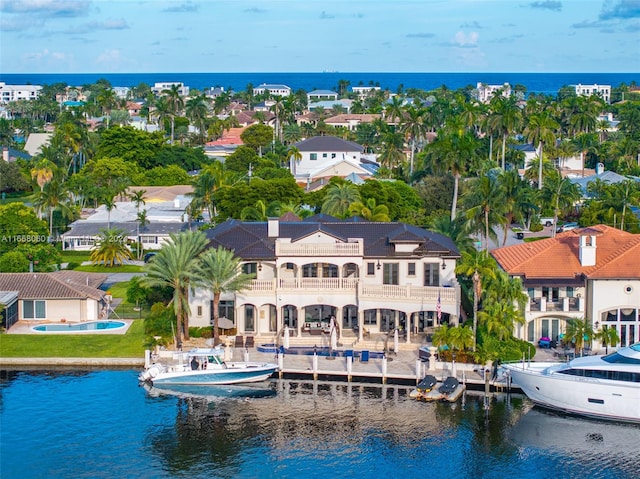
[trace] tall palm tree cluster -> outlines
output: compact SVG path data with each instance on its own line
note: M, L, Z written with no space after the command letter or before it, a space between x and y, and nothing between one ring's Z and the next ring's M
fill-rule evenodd
M236 292L246 288L254 276L242 272L240 268L240 259L235 257L232 252L221 247L215 248L207 248L208 242L205 234L200 231L191 231L178 234L172 234L168 243L164 245L146 266L144 284L151 287L169 287L173 292L171 303L177 320L175 334L177 347L181 348L183 338L189 340L189 289L199 286L208 289L213 294L213 332L214 344L219 344L219 303L221 294L227 292Z

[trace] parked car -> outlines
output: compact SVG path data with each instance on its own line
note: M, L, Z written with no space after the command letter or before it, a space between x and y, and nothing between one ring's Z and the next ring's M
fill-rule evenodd
M158 253L156 252L149 252L145 254L143 258L145 263L148 263L151 259L152 261L153 257Z
M579 226L577 222L570 222L566 223L563 223L565 224L559 226L556 231L558 233L569 231L578 228Z
M540 219L540 223L544 226L552 226L554 221L553 217L541 217Z

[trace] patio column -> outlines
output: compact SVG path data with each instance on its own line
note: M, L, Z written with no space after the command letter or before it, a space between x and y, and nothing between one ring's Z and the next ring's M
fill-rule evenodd
M343 321L343 307L339 305L336 309L335 321L337 326L338 326L338 339L342 339Z
M358 342L362 342L363 338L364 324L364 312L363 310L359 308L358 311Z

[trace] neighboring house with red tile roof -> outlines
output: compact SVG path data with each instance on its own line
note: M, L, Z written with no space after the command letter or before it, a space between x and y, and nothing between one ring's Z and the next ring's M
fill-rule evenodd
M640 340L640 235L628 233L605 225L595 225L559 234L552 238L495 249L491 253L501 267L511 276L520 278L530 298L525 311L526 325L516 327L516 337L535 343L540 337L555 338L565 331L567 320L575 318L588 320L595 330L605 326L617 329L623 346Z
M338 321L340 337L349 336L350 341L361 340L364 329L373 333L391 332L397 327L409 332L404 339L409 343L413 334L432 330L442 322L457 326L460 313L460 287L455 276L455 266L460 254L451 238L414 226L397 222L369 222L357 217L342 221L329 215L317 215L304 219L290 215L265 222L248 222L229 220L207 231L210 248L221 246L232 251L241 261L243 271L257 275L248 288L236 294L226 292L221 299L220 315L234 321L239 333L256 335L269 342L275 341L285 325L292 329L292 335L300 340L319 341L310 336L314 327L334 316ZM198 289L190 297L190 326L210 326L212 298L210 290ZM438 303L442 317L438 320Z
M34 322L47 321L59 322L63 320L73 322L97 320L104 316L107 304L105 298L106 293L98 288L107 278L107 274L90 273L74 271L59 271L51 273L0 273L0 298L3 293L11 292L18 293L8 296L13 298L12 304L6 304L6 308L12 308L18 312L14 319Z

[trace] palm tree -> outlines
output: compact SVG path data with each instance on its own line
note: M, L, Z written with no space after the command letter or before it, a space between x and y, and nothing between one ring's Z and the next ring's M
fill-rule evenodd
M463 351L475 345L474 332L468 327L462 325L457 327L451 328L449 329L449 333L450 343L454 351Z
M581 193L578 185L574 183L568 178L563 178L558 171L554 171L548 178L541 193L543 200L554 209L554 220L552 232L552 237L555 237L556 228L558 217L560 211L570 207L580 199Z
M404 144L404 140L401 134L396 132L385 132L382 138L382 144L378 158L378 160L383 168L386 168L389 178L391 178L391 173L393 169L406 160L406 154L402 151Z
M205 95L201 95L192 97L187 100L185 106L185 112L186 116L194 125L198 130L198 136L202 142L205 137L206 127L205 121L208 113L207 100Z
M594 337L602 343L605 347L605 354L608 354L608 345L615 346L620 342L620 340L617 329L614 327L608 327L605 325L603 325L602 329L594 333Z
M463 197L464 202L468 205L465 215L470 224L470 231L476 231L483 227L483 235L485 242L485 251L489 250L489 238L496 236L492 226L501 224L507 229L505 213L505 195L503 190L495 175L487 175L472 180L472 184Z
M137 249L138 255L138 261L142 258L143 251L141 238L140 231L144 229L147 224L149 224L149 221L147 217L147 210L142 210L137 213L137 219L136 223L137 233L137 241L138 245Z
M173 291L172 301L176 318L176 339L178 348L182 348L182 337L189 339L188 323L190 311L188 297L189 288L197 273L198 258L207 246L207 237L202 231L189 231L178 234L172 233L168 242L158 251L153 260L146 265L145 270L147 274L143 281L149 287L170 287Z
M428 226L430 230L444 235L452 239L460 251L470 251L475 250L474 242L468 231L468 223L462 219L458 218L453 221L448 213L432 218Z
M448 347L451 343L451 329L447 323L444 323L435 330L432 338L432 342L433 346L439 348L443 346L447 346Z
M482 277L492 278L495 277L495 269L496 271L495 261L488 255L487 251L474 251L462 252L461 262L455 267L456 274L460 274L471 278L473 286L473 326L474 342L473 351L476 352L477 338L478 305L482 292Z
M369 198L364 202L355 202L350 205L349 210L349 214L358 216L368 221L377 222L389 222L390 220L388 207L385 205L377 205L375 198Z
M620 211L621 213L620 230L624 231L625 217L627 213L628 207L637 202L640 197L640 190L638 187L636 182L632 180L624 180L624 181L612 184L607 189L607 197L605 201L605 204L615 211Z
M171 123L171 144L175 143L174 142L175 118L184 107L184 102L182 97L180 94L180 86L177 84L173 84L170 88L162 91L162 94L166 96L167 105L170 113Z
M219 344L219 304L221 293L236 293L247 288L255 275L242 273L240 266L240 259L235 257L232 251L219 246L218 248L207 250L202 256L197 268L197 284L210 290L213 294L213 317L214 321L213 328L214 345Z
M295 176L296 172L296 165L302 160L303 156L299 149L292 145L287 148L287 154L289 159L290 165L290 169L291 173Z
M57 169L56 165L52 162L46 159L44 159L39 161L36 165L31 171L31 175L32 179L35 179L42 192L44 186L52 180Z
M35 193L33 201L36 209L46 208L48 210L49 222L49 228L50 238L53 238L53 217L54 211L59 210L64 218L71 219L74 214L73 209L69 206L72 202L71 194L64 182L56 178L44 185L42 191Z
M126 243L126 235L122 230L116 229L103 229L89 257L94 264L103 264L104 266L111 267L121 264L132 258L131 252Z
M568 319L565 333L567 338L575 344L576 353L582 356L585 340L591 341L594 337L594 332L590 324L587 320L578 318Z
M555 140L555 132L559 127L558 123L546 112L543 112L531 115L528 123L524 131L524 133L528 141L538 145L538 156L541 160L543 157L543 148L545 144L553 144ZM539 164L538 181L538 189L542 189L543 185L542 170L542 160Z
M107 228L108 229L110 229L110 225L111 213L112 210L117 208L115 197L109 195L109 196L105 197L103 201L106 210L108 215Z
M496 131L502 134L502 144L501 167L504 171L505 167L505 162L506 140L508 136L518 128L522 120L521 111L517 104L517 100L515 96L505 97L501 95L494 95L491 100L490 105L491 112L488 119L491 128Z
M348 213L350 205L355 202L360 201L360 194L357 186L349 182L345 182L343 183L334 183L328 186L327 187L327 192L321 209L322 213L342 218Z
M402 118L400 124L400 129L410 140L411 149L410 156L410 165L409 172L410 178L413 174L414 168L414 157L416 146L416 142L422 139L426 134L428 129L425 120L426 109L412 107L406 108L406 113Z

